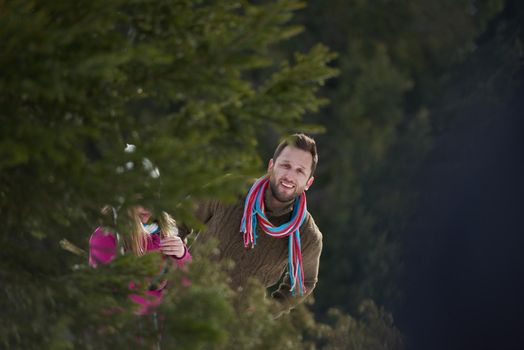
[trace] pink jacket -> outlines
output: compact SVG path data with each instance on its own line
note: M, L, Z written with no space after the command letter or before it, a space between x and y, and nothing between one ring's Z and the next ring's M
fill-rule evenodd
M102 227L98 227L92 234L89 241L89 262L90 266L95 267L101 264L106 264L111 262L117 254L117 250L118 246L116 237L112 232L106 231ZM140 315L148 314L161 303L166 284L163 280L155 290L148 290L145 294L129 294L129 298L134 302L138 304L139 307L136 313ZM160 251L160 234L152 234L148 236L147 247L147 252ZM183 267L188 262L193 260L186 246L183 256L179 258L172 256L168 256L164 255L164 258L171 259L179 267ZM134 281L130 281L129 290L135 290L137 287ZM184 283L188 284L187 279Z

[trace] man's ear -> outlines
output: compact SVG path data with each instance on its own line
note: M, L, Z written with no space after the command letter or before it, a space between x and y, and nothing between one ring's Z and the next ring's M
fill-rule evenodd
M267 170L270 171L271 171L274 165L273 159L270 159L268 163L268 167Z
M305 188L306 192L313 183L315 178L312 175L309 180L308 180L306 184Z

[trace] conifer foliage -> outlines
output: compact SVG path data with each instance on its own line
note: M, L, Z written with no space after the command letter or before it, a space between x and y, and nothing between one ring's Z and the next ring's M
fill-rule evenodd
M128 281L149 275L159 267L154 255L138 259L128 255L95 270L86 267L86 258L62 250L58 242L64 238L85 249L90 232L100 223L98 213L103 204L124 208L138 201L153 208L167 210L178 219L188 220L194 200L206 198L229 198L240 190L243 179L261 171L256 151L256 130L269 127L282 131L300 127L303 113L316 110L326 101L317 95L318 87L336 71L327 64L335 56L320 44L288 61L275 58L270 47L298 33L301 28L287 23L302 3L285 0L257 4L247 1L129 1L115 0L105 1L17 0L0 3L0 211L3 221L0 248L0 348L121 348L142 341L157 341L155 333L148 337L148 320L137 321L126 298ZM187 344L187 348L227 343L231 329L225 327L236 311L225 280L201 279L193 272L191 292L167 299L166 345ZM202 272L214 268L201 257ZM111 225L122 228L122 214ZM144 332L142 340L136 338L137 327ZM180 312L179 323L169 318ZM201 276L218 276L213 271ZM264 321L271 321L267 310Z

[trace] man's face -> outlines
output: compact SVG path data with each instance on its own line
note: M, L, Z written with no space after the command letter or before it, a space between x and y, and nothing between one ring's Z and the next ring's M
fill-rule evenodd
M274 197L281 202L289 202L297 197L310 187L314 179L311 175L311 170L313 159L311 153L292 146L287 146L282 151L276 160L270 159L268 167L269 178L270 184L270 188Z

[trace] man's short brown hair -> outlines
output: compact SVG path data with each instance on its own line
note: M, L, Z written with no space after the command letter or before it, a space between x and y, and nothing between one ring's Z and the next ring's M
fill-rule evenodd
M273 157L273 161L275 161L281 153L286 146L292 146L302 150L310 153L312 156L311 177L314 173L318 162L318 155L316 145L316 143L314 139L302 133L294 134L287 137L278 145L274 153Z

